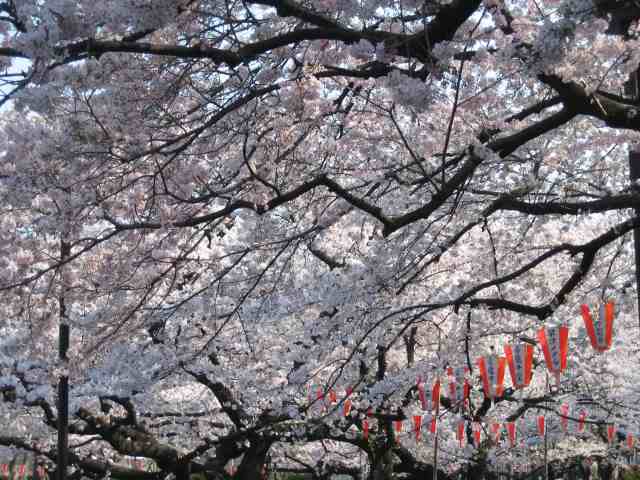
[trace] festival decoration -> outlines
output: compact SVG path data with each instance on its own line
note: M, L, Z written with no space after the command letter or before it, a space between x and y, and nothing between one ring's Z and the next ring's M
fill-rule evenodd
M464 448L464 441L465 425L465 421L462 419L458 422L457 427L456 436L459 443L460 448Z
M538 332L538 338L542 348L548 370L555 376L556 384L559 385L561 373L566 369L567 363L568 339L568 327L563 326L541 328Z
M523 343L519 343L514 345L504 345L505 353L508 363L513 386L516 389L520 389L529 385L531 381L534 349L533 345Z
M473 434L474 442L475 447L478 448L480 447L481 437L481 424L478 422L473 422L472 425Z
M629 433L627 435L627 446L629 449L633 449L634 445L634 439L633 434Z
M430 433L432 434L436 434L437 430L437 421L436 417L432 417L430 423Z
M506 361L505 357L499 357L495 354L484 356L479 358L477 363L479 368L483 384L484 393L487 398L494 398L502 395Z
M419 441L421 436L422 419L422 415L414 415L413 418L414 425L414 429L416 441Z
M567 433L568 427L569 405L565 403L561 405L560 414L561 412L561 424L563 431L563 432Z
M539 436L543 437L545 435L546 423L546 419L544 415L539 415L537 419L537 424Z
M403 421L401 420L396 420L392 423L394 423L394 428L396 435L396 443L399 443L399 438L401 431L402 433L403 425Z
M429 396L425 390L425 385L420 376L417 381L417 385L421 407L423 411L428 411L439 412L440 398L440 380L438 379L435 381L431 389L430 395Z
M583 410L581 410L579 416L578 432L583 432L585 427L586 416L586 412Z
M501 434L502 430L502 425L499 423L495 423L495 422L491 424L491 428L492 436L494 443L498 444L500 441Z
M516 423L514 422L506 422L506 427L510 444L512 448L516 446L517 438L517 434Z
M450 398L455 405L460 405L464 408L467 404L470 388L466 376L469 372L468 368L462 367L452 368L448 367Z
M369 428L370 428L368 419L366 417L363 421L363 438L365 441L368 440L369 432Z
M352 406L352 402L350 398L348 397L350 397L352 393L352 389L351 387L347 387L345 395L345 399L343 405L343 416L347 418L350 414Z
M612 444L615 438L616 430L615 425L611 424L607 426L607 432L608 444Z
M329 400L330 404L334 404L337 403L337 396L334 390L330 389L332 390L329 390Z
M611 347L612 341L614 314L614 303L610 301L600 305L598 319L594 322L592 315L588 306L583 304L581 307L582 315L591 344L594 349L599 352L603 352L607 350Z

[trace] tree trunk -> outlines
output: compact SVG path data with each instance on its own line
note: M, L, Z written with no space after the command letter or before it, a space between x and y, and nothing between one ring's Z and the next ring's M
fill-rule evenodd
M249 449L244 454L244 456L238 468L237 475L237 480L262 480L268 452L271 446L271 442L258 441L252 440Z

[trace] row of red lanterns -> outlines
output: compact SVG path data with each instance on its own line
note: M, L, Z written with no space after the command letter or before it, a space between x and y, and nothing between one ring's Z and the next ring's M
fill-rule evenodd
M513 387L518 390L526 387L531 383L534 347L526 342L513 345L504 345L505 357L500 357L494 354L480 357L477 362L482 379L485 396L492 399L503 394L505 372L508 365ZM568 327L563 325L554 327L543 327L536 333L543 352L547 368L555 377L558 384L561 373L567 368L568 340ZM595 323L587 305L581 305L581 312L592 347L598 352L604 352L611 347L613 334L614 304L610 301L600 306L598 319ZM469 369L465 367L454 368L449 367L447 371L449 378L449 390L450 398L454 404L466 406L469 397L470 387L468 379ZM439 413L441 381L435 380L430 392L426 391L422 378L418 378L417 387L420 404L423 411ZM317 388L316 399L321 402L328 398L330 404L337 404L337 394L331 389L326 396L322 388ZM351 398L352 388L347 388L345 398L342 405L342 413L345 417L350 415L352 404ZM419 441L423 419L422 415L415 415L413 419L416 437ZM367 439L369 430L369 420L373 413L370 407L363 422L363 437ZM506 425L511 443L515 445L515 423L509 421ZM402 420L396 420L393 425L397 433L402 432ZM563 404L562 423L566 433L568 406L565 414ZM436 433L436 419L434 415L431 419L429 431ZM538 421L539 430L544 432L544 416L539 416ZM458 436L460 440L464 427L464 421L458 424ZM581 412L579 431L584 428L584 412ZM474 438L481 430L474 430ZM497 426L499 433L501 424L492 424ZM312 402L311 391L309 401Z

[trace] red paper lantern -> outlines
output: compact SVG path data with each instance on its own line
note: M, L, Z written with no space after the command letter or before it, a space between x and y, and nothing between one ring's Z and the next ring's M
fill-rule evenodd
M563 431L566 433L568 429L568 421L569 409L569 405L565 403L561 405L561 423Z
M568 327L564 326L551 327L543 328L538 331L538 338L542 347L547 367L550 372L554 374L558 385L560 382L560 375L566 369L567 363L568 341Z
M514 388L517 389L524 388L530 384L532 376L532 371L534 347L532 345L524 343L512 345L505 345L504 348L509 367L511 377Z
M607 350L611 347L612 341L614 314L614 303L610 301L600 306L598 320L594 322L588 306L583 304L581 307L582 315L591 344L594 349L599 352L603 352Z
M516 446L517 436L517 432L516 423L514 422L508 422L507 421L506 426L511 448Z
M500 441L502 426L500 423L492 423L491 425L491 429L494 442L494 443L498 444Z
M345 394L345 399L343 403L343 416L346 417L350 415L351 410L352 406L352 402L350 398L349 397L351 396L352 392L352 387L347 387Z
M464 367L452 368L448 367L449 382L450 398L454 406L460 405L466 407L469 396L470 387L466 376L469 372L468 368Z
M431 389L430 395L429 396L425 390L425 385L419 376L417 383L419 398L422 410L432 412L432 411L439 412L440 398L440 381L439 379L435 381Z
M464 439L465 427L465 422L464 420L460 420L457 425L457 440L458 438L460 448L463 448L464 444L463 443Z
M414 425L414 429L416 441L419 441L421 436L422 416L420 415L414 415L413 418Z
M481 424L477 422L473 422L472 427L475 447L478 448L480 447L481 437Z
M537 419L538 433L542 438L545 434L546 420L544 415L540 415Z
M401 420L396 420L392 423L394 423L394 426L396 434L396 443L399 443L399 437L403 427L403 421Z
M494 398L500 396L502 393L506 363L506 359L503 357L499 357L496 355L487 355L478 359L478 365L482 379L485 396L489 398Z
M578 428L579 432L583 432L585 427L586 414L587 413L583 410L582 409L579 415L579 423Z

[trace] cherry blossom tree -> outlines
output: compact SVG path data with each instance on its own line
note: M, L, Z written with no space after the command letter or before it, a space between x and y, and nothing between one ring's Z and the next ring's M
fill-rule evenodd
M337 472L376 479L433 474L435 441L426 432L416 441L410 420L422 412L416 380L442 381L438 455L441 479L457 468L485 469L531 457L535 441L509 449L505 432L498 441L486 435L476 449L471 423L518 422L522 439L535 439L537 415L548 414L553 459L606 449L606 426L614 422L622 432L636 433L638 308L632 234L640 224L638 187L629 181L627 154L640 137L638 84L640 9L631 0L304 0L103 0L0 0L2 136L0 246L2 318L0 348L1 446L32 451L56 461L56 376L68 374L71 384L71 464L84 475L147 479L160 475L222 477L233 467L243 480L259 479L268 468L308 472L320 479ZM509 386L491 398L482 389L476 359L517 340L533 341L541 326L568 325L571 359L558 384L550 386L539 349L531 385L521 394ZM580 304L594 305L612 299L615 303L615 339L612 349L601 354L591 350L580 316ZM447 368L466 367L471 394L465 407L447 395ZM161 473L135 471L117 462L117 454L151 459ZM58 324L69 324L72 334L68 363L57 359ZM562 417L581 441L560 441ZM592 403L582 432L579 398ZM461 446L454 433L460 420L467 421ZM627 452L616 440L610 452Z

